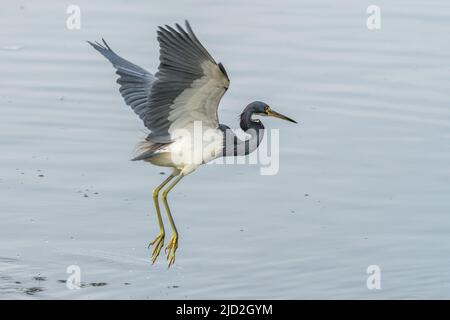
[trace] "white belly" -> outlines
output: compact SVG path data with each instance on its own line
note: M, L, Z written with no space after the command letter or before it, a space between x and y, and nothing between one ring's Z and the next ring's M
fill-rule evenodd
M223 146L223 136L222 131L215 129L200 135L199 134L195 135L191 134L186 131L185 134L175 137L174 142L166 147L150 158L147 161L155 165L167 167L173 167L178 169L185 175L190 173L202 164L207 163L217 158L222 156Z

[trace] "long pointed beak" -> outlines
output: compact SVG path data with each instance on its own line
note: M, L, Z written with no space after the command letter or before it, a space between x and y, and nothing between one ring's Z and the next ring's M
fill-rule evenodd
M286 116L272 110L268 110L267 113L268 116L272 116L278 118L295 123L297 123L296 121Z

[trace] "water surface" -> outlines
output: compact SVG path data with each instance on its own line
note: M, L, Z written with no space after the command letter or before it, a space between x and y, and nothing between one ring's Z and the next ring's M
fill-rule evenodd
M450 298L450 203L449 199L450 157L449 60L450 5L441 1L378 1L382 14L382 30L370 31L366 26L368 1L306 1L133 1L76 1L82 12L81 30L66 29L66 8L72 1L4 1L0 13L0 138L1 148L0 165L0 298L114 298L162 299L227 298ZM183 181L171 195L171 204L181 237L175 266L168 271L163 256L151 267L147 245L159 232L151 202L151 189L165 177L159 168L129 161L136 142L145 135L145 127L122 101L111 65L84 41L105 38L116 52L154 73L159 61L155 32L157 25L178 22L188 18L200 39L216 59L224 64L231 79L231 87L223 99L220 109L220 121L236 128L238 115L248 102L259 99L301 123L296 126L273 119L263 119L266 127L280 129L280 170L275 176L260 176L258 165L204 166ZM382 290L366 289L366 267L378 264L382 273ZM79 265L84 288L77 290L66 289L67 266Z

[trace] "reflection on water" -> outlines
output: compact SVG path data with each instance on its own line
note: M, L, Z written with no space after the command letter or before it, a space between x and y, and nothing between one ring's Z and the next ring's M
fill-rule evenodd
M448 42L450 5L439 1L378 1L382 16L381 31L369 31L366 26L366 5L354 0L342 5L329 0L311 1L197 1L153 4L143 0L130 7L125 1L78 1L82 15L81 30L66 30L66 3L27 0L20 3L5 1L0 14L0 59L3 73L0 82L0 132L2 152L0 159L1 218L0 245L0 298L139 298L143 299L196 298L449 298L450 290L449 200L450 123ZM172 207L181 236L176 266L168 272L163 258L151 267L147 245L158 230L151 202L151 189L163 179L160 168L129 162L135 143L146 134L143 125L121 100L112 67L84 41L105 38L116 52L153 72L158 66L158 50L155 33L158 24L181 22L187 18L212 55L224 64L232 82L220 108L220 121L236 128L237 116L248 102L259 99L299 121L299 127L264 118L266 128L280 128L280 170L276 176L261 176L257 165L205 166L184 180L171 196ZM368 265L379 265L382 273L382 291L369 291L366 287ZM67 290L67 269L70 265L80 266L83 289Z

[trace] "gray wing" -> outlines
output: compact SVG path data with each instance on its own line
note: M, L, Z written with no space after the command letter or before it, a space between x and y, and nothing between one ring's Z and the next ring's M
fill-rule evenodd
M156 142L165 142L170 141L171 132L179 128L184 128L196 121L201 121L204 127L218 128L218 122L217 109L221 98L229 86L229 80L223 65L216 63L194 34L188 22L186 20L186 31L176 23L177 30L168 26L159 28L157 33L160 46L160 63L158 71L155 76L155 81L152 85L148 110L144 118L145 125L152 131L148 137L149 140Z
M117 70L116 72L119 76L117 82L121 85L119 90L127 105L129 105L138 116L143 120L148 112L150 92L154 78L152 74L140 67L124 59L115 53L107 44L103 38L103 45L97 42L96 43L88 42L92 46L112 63L112 64Z

